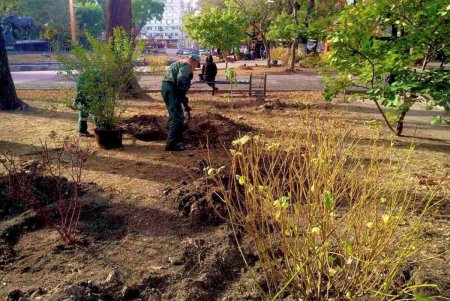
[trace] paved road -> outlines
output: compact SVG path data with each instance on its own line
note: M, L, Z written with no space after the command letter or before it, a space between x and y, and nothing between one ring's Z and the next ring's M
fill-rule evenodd
M11 72L17 89L46 89L69 88L73 89L75 86L74 82L66 78L58 76L57 71L31 71L27 72ZM322 77L313 73L300 73L302 74L282 75L268 75L267 80L267 91L298 91L323 90ZM140 79L141 86L145 89L152 90L160 90L162 76L154 76L142 75ZM204 84L194 84L191 90L211 90L208 86ZM239 85L235 90L247 91L249 86L243 85ZM238 80L248 80L249 76L238 76ZM228 85L222 85L222 90L228 90ZM262 84L262 82L255 81L255 84ZM224 80L224 78L218 77L217 80Z

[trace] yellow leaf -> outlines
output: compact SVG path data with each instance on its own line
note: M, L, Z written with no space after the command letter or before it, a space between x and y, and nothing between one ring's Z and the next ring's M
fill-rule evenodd
M244 185L245 183L245 177L244 176L240 176L238 179L238 181L240 185Z
M337 272L338 271L332 268L329 268L328 271L329 275L332 276L336 275Z
M373 222L369 222L366 224L369 229L372 229L374 225L374 223Z
M311 233L316 234L320 233L320 227L314 227L311 229Z
M387 224L390 218L390 216L386 214L383 214L382 217L383 222L386 224Z

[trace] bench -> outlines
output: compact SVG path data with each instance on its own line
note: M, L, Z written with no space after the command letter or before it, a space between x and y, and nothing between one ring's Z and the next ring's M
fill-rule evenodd
M235 83L239 85L248 85L248 90L250 98L251 97L253 96L258 97L266 97L266 91L267 75L265 74L262 76L254 76L251 73L248 80L237 80ZM218 85L225 84L230 85L230 82L226 80L205 81L199 80L195 80L191 82L193 83L191 84L214 84ZM260 80L259 86L257 80Z

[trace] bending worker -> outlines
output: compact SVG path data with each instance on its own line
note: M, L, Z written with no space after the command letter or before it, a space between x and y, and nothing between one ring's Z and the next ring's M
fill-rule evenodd
M186 94L189 89L195 68L200 64L200 57L195 54L191 54L187 60L181 60L171 64L162 81L162 95L168 110L169 116L169 132L165 149L167 151L184 151L183 142L184 116L182 105L183 105L186 112L190 111Z

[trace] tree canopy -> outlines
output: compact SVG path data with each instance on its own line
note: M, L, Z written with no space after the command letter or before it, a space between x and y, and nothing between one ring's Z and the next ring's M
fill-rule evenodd
M391 109L390 113L394 115L393 119L397 121L396 133L401 134L403 126L403 119L413 104L419 101L426 103L429 108L438 106L450 111L450 73L442 68L428 68L430 61L435 58L448 56L450 43L450 6L439 0L422 1L418 0L412 0L407 2L399 0L369 0L357 5L348 5L339 16L334 29L330 34L331 50L327 61L339 72L340 77L330 80L325 95L330 99L338 92L350 86L359 85L367 86L367 90L361 96ZM390 119L384 115L386 122Z
M246 19L243 15L239 14L234 11L229 9L225 10L220 10L212 7L209 11L203 12L198 16L192 15L187 17L184 24L186 32L191 39L198 42L202 45L211 48L217 48L225 52L230 52L235 48L239 48L240 44L245 41L246 37L245 31L246 27Z

